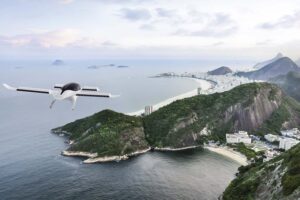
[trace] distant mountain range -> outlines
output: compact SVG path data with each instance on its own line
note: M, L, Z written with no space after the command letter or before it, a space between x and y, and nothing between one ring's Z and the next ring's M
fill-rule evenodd
M243 76L251 79L260 80L268 80L275 77L280 75L284 75L291 71L293 71L300 72L300 69L296 63L289 58L287 57L281 57L257 70L253 71L245 72L239 72L234 75L241 76Z
M294 98L299 101L300 101L300 73L292 71L287 74L278 76L271 79L270 78L270 82L274 83L278 85L290 96Z
M272 63L283 57L284 57L282 53L278 53L275 57L269 60L258 63L256 65L255 64L253 68L256 70L260 69L271 63Z
M221 67L220 67L214 70L208 72L209 75L223 75L234 72L228 67L224 66L223 66Z
M294 62L299 66L300 66L300 57L299 59Z

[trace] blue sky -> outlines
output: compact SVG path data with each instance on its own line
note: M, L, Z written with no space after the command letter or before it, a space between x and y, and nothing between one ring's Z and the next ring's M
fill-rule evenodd
M237 58L254 59L262 59L271 57L280 52L295 59L300 58L300 0L282 0L278 1L266 0L239 1L235 0L187 0L183 1L179 0L0 0L0 58L41 58L58 57L86 59L93 58L162 58L233 59Z

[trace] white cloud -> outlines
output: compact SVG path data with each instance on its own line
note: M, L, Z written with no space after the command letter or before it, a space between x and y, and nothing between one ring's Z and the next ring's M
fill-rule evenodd
M287 15L283 16L277 20L272 22L266 22L258 26L261 28L266 29L284 28L289 28L293 27L297 25L300 25L300 11L297 11L290 15Z
M60 0L60 3L65 4L69 4L75 1L73 0Z
M26 46L24 45L31 46L37 46L45 48L60 47L65 47L69 45L74 43L79 40L79 31L71 29L61 29L63 30L59 30L44 32L25 34L18 35L12 36L1 36L0 39L1 42L7 44L14 46Z
M224 37L229 36L237 32L238 28L236 22L232 19L230 15L223 13L216 13L212 14L206 13L200 13L193 10L193 11L189 13L196 17L201 23L196 26L198 28L191 27L193 28L180 28L173 33L173 35L186 36L191 36L210 37ZM195 19L196 18L191 18L193 23Z

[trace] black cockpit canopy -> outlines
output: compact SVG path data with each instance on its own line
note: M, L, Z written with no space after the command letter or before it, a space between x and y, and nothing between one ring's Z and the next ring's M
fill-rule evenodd
M68 83L64 85L61 89L61 91L62 89L61 94L65 93L63 92L69 90L74 91L78 91L82 88L81 87L78 83L75 83L71 82L73 83Z

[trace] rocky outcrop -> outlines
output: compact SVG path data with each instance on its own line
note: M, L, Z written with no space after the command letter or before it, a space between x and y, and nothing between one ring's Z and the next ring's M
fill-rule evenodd
M246 108L242 103L238 103L229 107L225 112L225 117L224 119L226 123L231 120L233 121L233 128L236 130L244 130L249 131L258 129L262 125L264 121L268 119L277 108L281 105L282 99L282 94L281 90L276 90L276 94L273 94L275 99L270 99L270 95L271 89L268 88L261 89L257 95L253 97L253 102L249 104Z
M229 73L232 73L233 72L229 67L223 66L221 67L220 67L214 70L208 72L209 75L225 75Z

